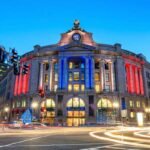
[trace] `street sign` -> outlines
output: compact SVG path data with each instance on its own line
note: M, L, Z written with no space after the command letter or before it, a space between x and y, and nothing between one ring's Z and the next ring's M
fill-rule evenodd
M24 124L28 124L32 122L32 110L31 109L27 109L22 115L21 117L22 121Z

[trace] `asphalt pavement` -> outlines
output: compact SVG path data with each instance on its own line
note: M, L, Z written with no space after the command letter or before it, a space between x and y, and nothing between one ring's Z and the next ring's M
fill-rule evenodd
M6 133L6 132L0 135L0 149L7 150L58 150L96 150L100 149L109 150L113 149L118 150L122 149L123 150L145 150L145 148L128 145L127 144L117 143L116 142L99 139L93 137L88 133L97 131L100 132L96 135L103 137L101 136L105 136L103 132L109 131L114 129L108 128L94 127L92 128L55 128L30 131L20 130L16 133Z

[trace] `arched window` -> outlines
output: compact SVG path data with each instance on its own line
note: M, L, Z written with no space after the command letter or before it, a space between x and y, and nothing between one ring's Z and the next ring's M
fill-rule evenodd
M112 104L110 100L106 99L100 99L98 102L97 107L100 108L112 108Z
M67 103L67 107L77 107L75 108L80 107L85 107L85 103L84 102L81 98L75 97L73 98L71 98Z
M55 107L55 103L53 99L47 99L46 102L46 108L54 108Z

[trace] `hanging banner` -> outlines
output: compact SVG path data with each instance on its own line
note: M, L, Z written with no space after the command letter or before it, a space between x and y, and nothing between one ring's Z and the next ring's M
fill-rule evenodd
M32 110L28 108L22 115L21 118L23 123L26 124L30 124L32 121Z

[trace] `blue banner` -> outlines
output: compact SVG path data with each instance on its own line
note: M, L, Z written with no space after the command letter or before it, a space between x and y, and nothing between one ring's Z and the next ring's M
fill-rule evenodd
M26 124L28 123L29 125L32 121L32 110L28 108L22 115L21 118L23 123Z

